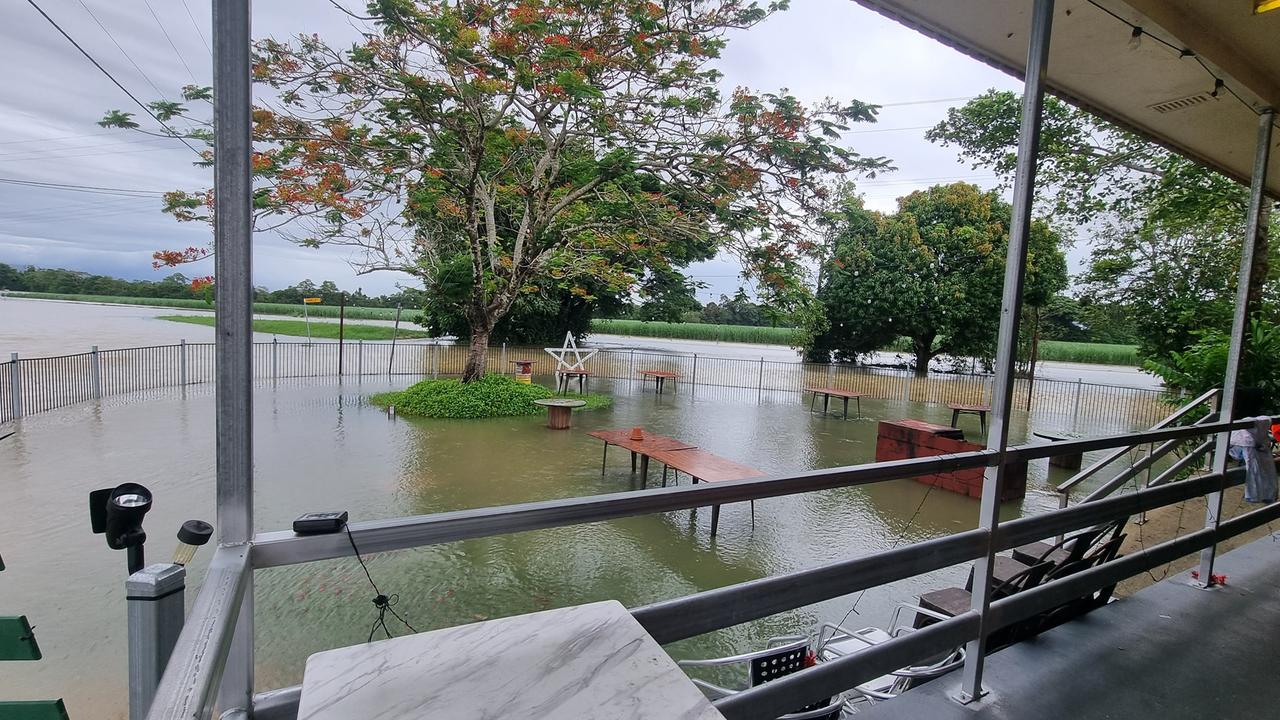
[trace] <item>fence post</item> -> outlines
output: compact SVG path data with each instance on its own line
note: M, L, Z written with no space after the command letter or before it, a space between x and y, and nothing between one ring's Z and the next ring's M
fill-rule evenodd
M22 417L22 368L18 352L11 352L11 358L12 368L10 374L10 379L11 415L12 419L17 420Z
M903 391L902 398L903 402L909 402L911 399L911 384L913 372L909 367L904 373Z
M439 342L432 343L431 361L432 369L432 375L433 379L438 379L439 359Z
M628 373L628 379L629 383L633 382L635 374L635 369L634 356L635 352L634 348L630 350L629 368Z
M363 351L363 340L359 339L357 345L357 371L358 381L361 375L362 377Z
M1082 378L1078 378L1075 384L1074 397L1074 401L1073 418L1072 422L1073 426L1078 424L1081 403L1082 383Z
M273 336L272 343L271 366L271 376L274 383L278 377L277 370L278 346L278 338Z
M146 567L130 576L126 581L129 685L129 720L144 720L152 703L159 682L184 623L185 567L175 564L154 564Z
M100 356L98 346L94 345L91 349L91 356L90 373L94 399L100 399L102 398Z
M759 363L758 386L758 403L762 403L763 377L764 364L765 360L764 357L762 356Z
M179 385L185 388L188 382L187 367L187 341L181 338L179 346L180 355L179 370Z
M691 399L696 395L697 375L697 368L698 356L696 352L693 355L692 376L690 386L690 393Z

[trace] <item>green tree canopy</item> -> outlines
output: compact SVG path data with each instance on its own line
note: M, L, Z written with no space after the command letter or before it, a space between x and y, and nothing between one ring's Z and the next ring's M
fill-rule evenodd
M1037 174L1038 203L1054 218L1074 222L1090 237L1090 266L1081 278L1082 300L1123 311L1131 316L1142 356L1165 360L1194 343L1202 330L1229 331L1246 211L1247 189L1233 180L1053 97L1046 97ZM947 119L926 133L930 140L955 147L974 167L992 170L1007 184L1013 181L1021 98L1013 92L991 90L960 107L949 109ZM1250 302L1254 310L1263 308L1275 290L1269 284L1272 251L1265 236L1260 238L1263 261L1251 285Z
M886 215L866 210L858 197L846 196L838 210L830 216L835 243L818 294L831 328L815 337L813 349L820 355L851 362L866 353L886 347L898 337L911 338L917 375L927 374L930 359L938 355L991 357L999 322L1005 253L1012 208L995 194L965 183L931 187L900 199L897 213ZM1067 284L1067 273L1059 236L1043 221L1032 223L1024 301L1030 305L1044 305Z

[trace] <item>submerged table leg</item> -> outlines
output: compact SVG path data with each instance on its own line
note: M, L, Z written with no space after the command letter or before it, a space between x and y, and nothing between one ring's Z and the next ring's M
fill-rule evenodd
M828 413L829 406L830 394L824 394L824 407L823 411L824 415Z
M637 454L635 451L631 451L630 455L631 459L631 472L636 473Z
M647 487L647 476L649 464L649 456L641 453L640 460L640 469L642 489Z
M845 397L843 400L843 419L847 420L848 402L849 398Z
M605 473L607 457L608 442L604 442L604 450L602 460L601 473L602 477Z
M721 505L714 505L712 511L711 536L713 537L717 535L718 529L718 525Z

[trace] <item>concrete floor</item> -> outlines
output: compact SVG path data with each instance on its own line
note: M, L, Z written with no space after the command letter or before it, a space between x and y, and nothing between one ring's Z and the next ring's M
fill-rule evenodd
M984 685L992 692L981 702L963 706L951 699L959 690L958 672L858 713L869 720L1042 720L1280 718L1280 699L1277 695L1277 673L1280 669L1280 532L1225 554L1217 563L1218 572L1227 574L1227 585L1210 591L1191 587L1189 574L1175 576L1048 632L1033 641L1011 647L988 657Z

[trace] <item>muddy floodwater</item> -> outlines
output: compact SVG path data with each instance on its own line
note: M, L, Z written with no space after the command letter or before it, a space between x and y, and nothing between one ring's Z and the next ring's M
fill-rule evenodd
M392 417L367 402L368 394L409 383L366 379L362 382L296 381L258 387L255 394L256 526L260 531L283 529L300 513L341 509L362 520L621 491L636 488L625 453L614 450L602 476L600 443L584 434L592 429L638 427L683 439L772 475L872 461L876 418L915 418L947 423L950 413L942 406L864 399L862 420L809 412L807 400L797 394L711 389L658 396L633 381L597 382L592 389L615 396L613 409L576 414L572 431L548 431L541 416L461 422ZM45 658L37 663L8 663L0 677L0 698L65 698L73 718L124 718L126 690L125 558L89 531L85 497L90 490L127 481L141 482L155 492L155 507L146 520L149 559L161 561L173 551L173 533L185 518L214 519L214 399L210 386L121 397L31 416L0 446L0 490L5 510L0 546L7 567L0 579L0 609L30 617ZM718 538L709 538L709 510L683 511L373 555L368 566L385 593L398 595L397 609L419 630L611 598L632 606L860 555L975 527L978 502L907 480L758 501L754 526L747 504L725 506ZM260 690L297 683L310 653L365 641L374 618L373 591L354 560L343 559L261 571L256 575L257 686ZM768 637L798 632L848 614L856 598L848 596L668 646L674 657L724 655L756 648ZM870 590L861 598L847 625L885 624L896 602L913 599L920 591L963 581L967 569L960 567ZM1056 506L1045 462L1032 463L1028 497L1003 509L1007 518ZM206 547L190 569L197 587L211 552ZM1014 440L1028 434L1020 419Z
M948 424L946 405L862 398L862 419L810 413L808 397L793 391L681 385L659 397L638 381L594 379L591 390L615 397L612 409L575 414L572 431L551 431L540 416L447 422L390 415L367 402L371 393L408 386L415 376L262 380L255 388L256 526L259 531L287 529L295 516L312 511L346 510L357 521L639 489L625 453L615 450L601 473L601 446L586 431L636 427L675 437L774 476L873 461L877 419L913 418ZM0 441L0 557L0 614L28 616L45 658L37 663L7 663L0 674L0 699L65 698L72 718L114 719L127 716L125 557L89 531L87 492L129 481L149 486L156 498L146 522L148 560L164 561L172 552L179 523L192 517L214 521L214 396L211 382L122 394L35 414L2 429L16 431ZM383 592L397 596L396 608L418 631L609 598L633 606L862 555L975 527L978 502L906 480L757 501L754 524L747 503L724 507L718 538L709 538L710 510L682 511L372 555L367 564ZM260 571L256 576L257 690L297 684L310 653L366 641L375 617L372 587L353 558ZM211 341L213 329L156 319L175 310L0 299L0 350L31 357L106 348ZM803 608L667 646L676 658L720 656L756 649L769 637L804 632L822 620L885 626L897 602L911 601L922 591L964 582L965 565ZM1140 429L1123 411L1093 417L1040 408L1031 416L1015 412L1012 442L1022 442L1034 432L1098 435ZM1003 507L1005 518L1057 507L1049 488L1067 476L1039 461L1031 464L1027 499ZM206 547L189 569L188 606L193 601L211 553ZM974 417L961 420L971 440L980 441ZM735 346L724 352L748 358L753 346ZM704 362L704 378L718 366ZM667 349L689 349L674 340ZM392 632L408 632L392 620Z

